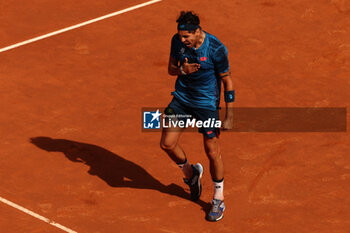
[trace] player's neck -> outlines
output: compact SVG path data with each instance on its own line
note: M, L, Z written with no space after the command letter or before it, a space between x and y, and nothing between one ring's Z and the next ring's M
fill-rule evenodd
M201 48L200 47L203 43L205 39L206 36L204 32L201 30L201 34L199 39L195 46L194 45L195 49Z

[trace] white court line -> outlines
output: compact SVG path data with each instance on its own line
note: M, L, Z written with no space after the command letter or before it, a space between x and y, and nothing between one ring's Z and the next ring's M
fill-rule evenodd
M33 212L12 202L5 199L1 197L0 196L0 201L21 211L34 217L39 219L56 227L60 229L69 233L77 233L77 232L66 227L40 215Z
M121 14L149 5L162 1L163 0L152 0L147 2L130 7L122 10L105 15L94 19L90 20L65 28L56 31L40 36L21 42L5 47L0 49L0 53L9 50L40 40L59 34L65 32L84 26L93 23Z

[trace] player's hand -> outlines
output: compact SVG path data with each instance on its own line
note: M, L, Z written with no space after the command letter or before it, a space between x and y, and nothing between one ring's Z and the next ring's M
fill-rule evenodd
M199 67L200 69L200 64L196 63L188 63L188 58L185 58L185 61L182 66L183 71L187 74L190 74L195 72L198 71Z
M230 117L226 117L223 122L222 126L222 130L229 130L233 128L233 116L228 116Z

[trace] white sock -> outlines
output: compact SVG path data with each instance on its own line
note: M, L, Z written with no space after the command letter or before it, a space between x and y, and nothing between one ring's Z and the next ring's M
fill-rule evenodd
M223 200L224 200L223 190L224 188L224 179L223 179L219 181L213 180L214 188L214 199Z
M183 171L184 175L187 179L190 179L192 177L193 173L191 165L188 161L187 158L184 163L178 164L178 165L181 169Z

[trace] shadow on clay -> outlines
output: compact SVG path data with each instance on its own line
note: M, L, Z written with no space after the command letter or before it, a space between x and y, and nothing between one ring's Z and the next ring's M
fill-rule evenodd
M47 137L35 137L30 139L30 142L39 148L51 152L62 152L70 161L74 162L83 163L90 167L89 174L97 176L113 187L125 187L141 189L152 189L163 193L180 197L187 200L190 200L190 194L186 192L183 188L173 183L167 186L161 183L147 172L147 171L138 165L130 161L125 159L118 155L101 147L94 145L62 139L54 139ZM201 206L203 211L207 212L211 205L199 199L196 203Z

